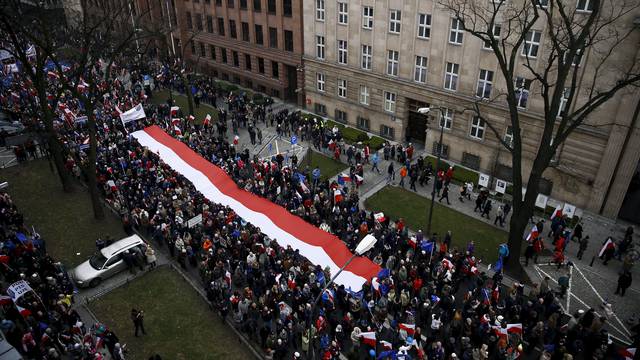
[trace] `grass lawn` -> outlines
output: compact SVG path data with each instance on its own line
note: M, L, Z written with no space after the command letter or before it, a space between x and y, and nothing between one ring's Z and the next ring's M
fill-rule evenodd
M497 248L499 244L507 241L507 232L503 231L478 220L436 203L434 209L432 221L432 232L437 232L439 236L443 237L447 230L451 230L453 239L452 245L464 250L471 239L475 242L476 256L482 258L485 263L495 262L497 258ZM426 232L428 217L428 208L431 200L410 191L397 187L387 186L366 200L366 207L371 210L382 211L393 220L403 217L409 228L416 231L420 229Z
M311 158L311 162L310 171L312 171L317 165L321 172L321 180L323 181L332 177L348 168L348 166L340 162L312 150L308 153ZM305 159L300 165L305 167L308 163L306 157Z
M135 280L129 284L112 291L89 304L98 319L112 328L122 343L126 343L130 351L128 358L143 360L156 353L165 359L252 359L252 355L229 328L209 309L206 303L180 275L168 268L159 268ZM145 329L148 334L136 338L130 315L131 308L142 309L145 313Z
M95 239L109 235L118 240L125 236L120 220L105 209L106 216L104 220L98 221L93 218L93 212L89 195L85 188L78 183L73 193L63 193L57 174L51 171L47 160L42 159L0 170L0 182L6 181L10 184L7 190L20 211L24 215L27 226L33 226L46 242L47 250L54 258L63 262L68 269L86 260L95 250Z
M203 121L207 114L211 115L213 121L217 120L218 116L218 111L209 105L207 104L201 103L199 108L195 108L195 103L194 106L194 110L195 122L199 124ZM187 116L188 114L188 101L187 97L178 93L174 91L172 94L173 99L176 106L180 107L184 115ZM169 97L169 91L165 89L153 92L153 96L151 99L151 103L159 105L160 104L167 104L167 100Z

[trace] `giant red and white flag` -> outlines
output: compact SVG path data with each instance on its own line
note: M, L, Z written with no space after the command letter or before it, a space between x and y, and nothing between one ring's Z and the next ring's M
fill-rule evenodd
M195 188L211 201L230 207L237 214L245 220L260 228L264 234L277 241L281 246L296 249L312 263L324 267L329 267L332 273L337 273L353 254L339 238L316 227L289 212L284 208L266 199L241 189L237 185L223 170L206 160L183 143L169 135L156 125L131 133L141 145L146 146L151 152L159 154L163 162L192 182ZM356 292L361 290L363 284L378 274L381 268L366 257L356 257L334 281Z

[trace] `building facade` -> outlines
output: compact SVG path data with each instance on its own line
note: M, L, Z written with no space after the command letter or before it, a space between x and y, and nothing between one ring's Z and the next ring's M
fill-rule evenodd
M439 111L428 117L416 111L422 107L444 107L440 124L444 126L443 155L448 160L507 181L511 179L511 156L487 125L467 111L479 98L492 96L505 87L505 79L501 78L495 56L480 40L461 30L461 25L435 1L371 0L346 1L338 0L310 0L304 2L304 45L306 102L311 111L398 142L424 143L428 153L436 153L439 137L438 119ZM541 192L553 198L611 217L617 216L640 156L640 140L637 128L630 125L638 115L632 111L640 102L640 90L622 92L593 113L585 125L577 129L559 150L549 169L545 172ZM536 96L536 86L523 76L513 79L521 90L519 102L523 125L523 163L525 181L543 129L541 114L544 108L543 98ZM506 103L498 100L482 106L484 114L497 129L501 137L508 140L511 136ZM543 22L529 44L532 50L543 52ZM637 46L619 56L638 59ZM639 37L637 29L628 43L637 45Z
M154 19L171 25L170 49L179 53L181 48L185 49L184 56L200 72L295 103L302 104L304 82L302 68L303 40L302 32L302 0L139 0L137 4L140 9L154 15Z

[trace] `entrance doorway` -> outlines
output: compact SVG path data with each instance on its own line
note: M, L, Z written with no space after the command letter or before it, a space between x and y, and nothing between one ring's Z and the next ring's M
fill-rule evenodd
M284 96L286 101L294 103L297 103L297 98L298 98L296 90L298 85L297 74L297 70L295 66L285 65L285 69L287 78L287 85Z
M428 117L426 115L418 113L418 108L429 107L429 104L412 99L408 99L408 125L405 136L405 141L422 144L425 144Z
M637 210L640 209L640 161L637 166L628 188L624 199L618 215L619 218L632 222L636 224L640 224L640 211Z

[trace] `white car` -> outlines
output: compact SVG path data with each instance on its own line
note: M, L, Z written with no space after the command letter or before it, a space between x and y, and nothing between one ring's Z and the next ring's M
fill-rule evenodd
M139 254L140 261L144 261L144 254L146 249L146 245L143 240L137 234L129 237L119 240L95 253L91 258L74 268L71 273L74 283L79 287L95 287L104 280L126 269L126 265L123 260L122 256L125 251L132 251Z

